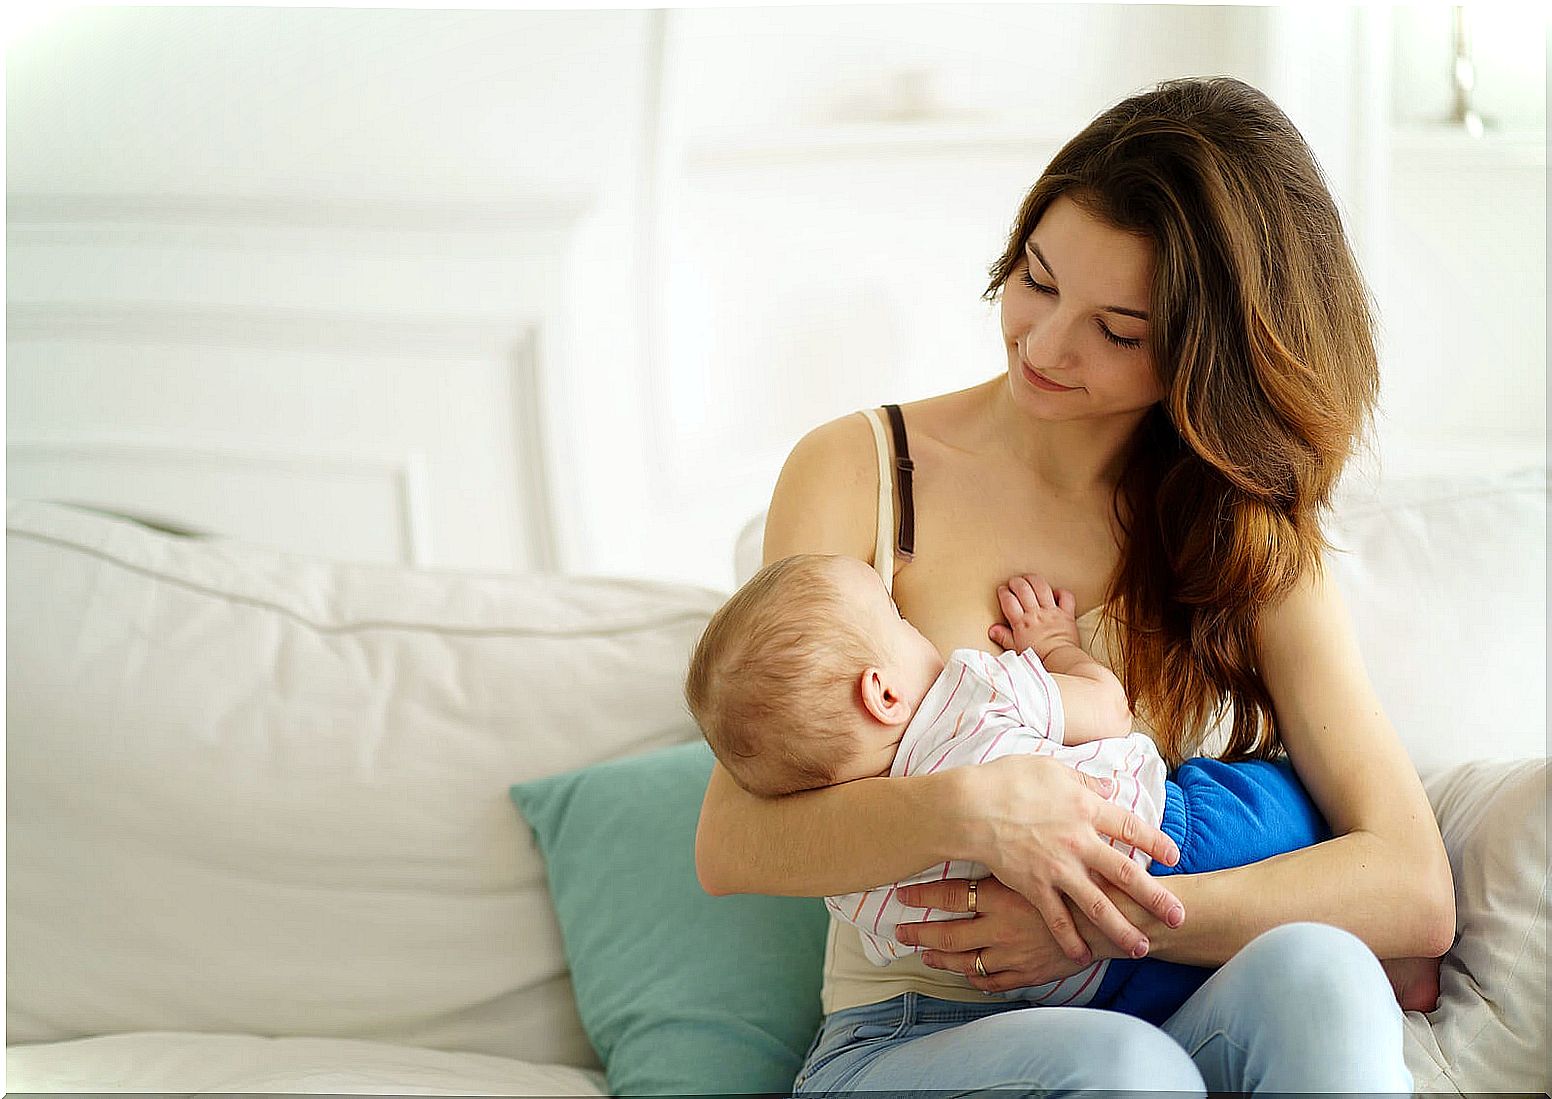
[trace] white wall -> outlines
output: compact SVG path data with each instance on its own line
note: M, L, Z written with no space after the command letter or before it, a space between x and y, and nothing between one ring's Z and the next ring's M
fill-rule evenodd
M587 561L592 538L579 499L607 503L614 486L577 455L599 451L632 408L634 314L615 310L604 332L594 298L605 269L631 297L651 13L119 7L61 14L12 46L8 59L8 492L79 499L323 554L502 570Z
M1513 129L1473 144L1426 122L1441 94L1428 70L1444 9L1014 5L876 6L570 12L305 9L99 9L58 18L15 45L8 56L9 491L74 493L321 552L477 568L557 567L731 584L731 543L742 522L763 506L784 454L807 427L860 407L971 385L1001 368L994 310L978 299L1019 198L1060 143L1116 98L1170 76L1229 72L1267 89L1308 136L1329 176L1381 305L1385 382L1381 453L1392 471L1420 468L1463 450L1502 464L1545 452L1545 131L1543 54L1484 40L1484 102ZM166 454L226 442L252 453L331 455L301 478L270 471L250 505ZM140 463L52 459L15 444L57 438L137 442Z

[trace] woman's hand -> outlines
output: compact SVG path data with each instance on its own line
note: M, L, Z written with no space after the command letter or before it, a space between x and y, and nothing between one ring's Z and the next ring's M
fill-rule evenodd
M994 876L1025 900L1040 916L1060 949L1071 961L1086 965L1093 957L1073 920L1068 901L1127 957L1143 957L1150 948L1146 936L1124 916L1099 883L1108 881L1170 927L1178 927L1185 917L1183 904L1136 861L1106 840L1109 836L1170 866L1178 862L1179 852L1170 837L1102 797L1110 781L1086 775L1048 756L1015 755L963 770L966 802L962 809L981 839L967 855L988 866ZM955 883L910 887L910 895L937 897L921 904L956 911L952 895L922 893ZM939 948L926 937L930 931L955 926L953 921L919 925L922 946ZM987 940L952 946L955 952L1008 944ZM1008 939L1020 933L993 927ZM1027 930L1020 938L1027 944L1036 932ZM966 901L965 888L961 881L957 900Z
M966 975L972 986L988 994L1060 980L1083 969L1086 963L1070 959L1047 929L1039 911L1022 896L992 877L976 881L975 915L968 919L899 924L895 934L903 944L925 946L924 965ZM906 904L952 912L970 912L968 879L950 879L902 888L897 896ZM975 965L978 955L987 976L980 976Z

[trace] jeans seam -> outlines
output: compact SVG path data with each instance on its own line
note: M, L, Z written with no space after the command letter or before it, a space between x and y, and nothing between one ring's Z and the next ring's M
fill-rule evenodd
M1249 1050L1233 1040L1221 1026L1209 1034L1194 1048L1190 1050L1189 1054L1193 1060L1214 1038L1222 1038L1226 1044L1242 1055L1249 1057Z
M896 1040L912 1026L917 993L907 992L903 997L900 1020L893 1031L887 1034L859 1040L852 1037L843 1045L816 1061L812 1061L813 1054L817 1052L818 1037L817 1033L809 1055L805 1058L793 1085L793 1091L799 1090L821 1071L843 1055L867 1043ZM821 1022L821 1033L827 1022ZM847 1028L854 1033L855 1025Z

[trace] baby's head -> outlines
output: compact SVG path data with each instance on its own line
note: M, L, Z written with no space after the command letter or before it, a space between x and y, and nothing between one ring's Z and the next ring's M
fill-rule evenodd
M804 554L785 558L763 568L712 617L692 656L684 694L691 710L719 761L746 790L766 797L887 773L907 723L945 662L934 646L901 617L876 571L852 557Z

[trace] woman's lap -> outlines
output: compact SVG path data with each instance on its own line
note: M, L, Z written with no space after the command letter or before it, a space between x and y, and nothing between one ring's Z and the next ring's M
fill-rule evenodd
M1402 1061L1401 1016L1380 966L1359 940L1335 928L1295 923L1261 935L1221 969L1161 1028L1126 1015L1085 1008L1028 1007L1011 1000L960 1004L910 993L886 1002L835 1013L826 1020L794 1088L799 1096L838 1091L870 1092L1016 1088L1059 1094L1065 1091L1169 1091L1200 1095L1207 1091L1347 1091L1410 1093L1411 1081Z
M1182 1049L1157 1028L1129 1016L1080 1008L1029 1008L1009 1000L960 1005L909 993L885 1003L837 1013L827 1020L795 1089L799 1097L842 1090L874 1093L1026 1088L1058 1094L1065 1090L1156 1091L1161 1089L1203 1095L1201 1079Z
M1191 1055L1210 1090L1284 1092L1336 1091L1411 1095L1412 1079L1403 1060L1403 1016L1380 964L1368 947L1350 933L1324 924L1296 923L1277 927L1256 938L1221 968L1163 1025L1163 1030Z

